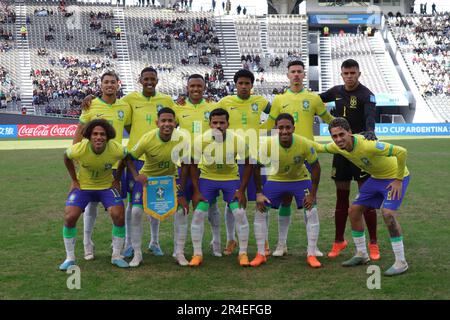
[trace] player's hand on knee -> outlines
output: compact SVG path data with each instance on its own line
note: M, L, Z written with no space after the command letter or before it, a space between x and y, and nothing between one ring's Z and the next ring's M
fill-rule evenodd
M396 179L390 183L386 188L391 190L390 192L390 196L391 200L400 200L400 199L402 192L402 181L397 179Z
M266 203L269 204L271 203L269 199L262 193L257 193L256 196L256 202L257 208L260 212L264 212L267 211Z
M237 200L239 204L239 208L244 208L245 210L247 201L245 194L242 190L236 190L236 191L233 198Z
M378 140L378 139L374 131L366 131L359 133L364 136L366 140L372 140L370 141Z
M179 205L181 205L183 207L184 211L184 215L187 215L189 212L189 206L185 197L183 196L178 196L178 201Z
M310 210L312 207L315 201L314 197L310 194L306 196L305 196L303 200L303 207L308 210Z
M121 186L121 182L118 180L113 180L112 184L112 188L116 189L120 194Z

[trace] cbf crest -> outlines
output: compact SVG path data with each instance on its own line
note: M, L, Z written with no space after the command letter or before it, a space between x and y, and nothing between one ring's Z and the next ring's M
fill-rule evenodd
M357 106L357 100L356 96L351 96L350 99L350 108L356 108Z
M119 120L122 121L124 118L124 112L123 110L119 110L117 114Z
M259 104L254 103L251 105L252 112L258 112L258 108L259 110L258 105Z
M309 110L310 106L310 104L309 100L304 100L303 103L303 108L305 111Z
M210 112L208 111L206 112L204 112L204 119L205 121L209 121Z
M112 168L112 164L110 163L106 163L104 167L105 167L105 170L108 170Z
M302 162L302 157L300 156L295 156L293 159L295 164L298 164Z
M143 207L145 213L161 221L174 214L178 206L176 194L176 187L175 178L172 176L161 176L159 177L149 177L146 184L143 189Z
M157 112L159 112L162 108L163 110L164 106L160 104L158 104L157 107Z
M368 158L364 157L360 159L364 164L366 166L370 166L371 164Z

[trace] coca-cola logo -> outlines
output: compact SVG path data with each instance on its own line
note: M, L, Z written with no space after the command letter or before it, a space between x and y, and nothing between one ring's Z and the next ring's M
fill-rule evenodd
M36 125L33 124L29 125L19 125L18 132L18 137L73 137L75 134L77 128L77 124L44 124Z

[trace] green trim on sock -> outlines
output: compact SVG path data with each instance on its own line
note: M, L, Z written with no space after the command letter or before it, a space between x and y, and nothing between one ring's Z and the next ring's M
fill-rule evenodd
M352 237L356 237L355 238L359 237L363 237L365 234L365 232L363 231L358 231L352 230Z
M279 209L279 215L282 216L290 216L291 214L291 208L290 204L289 206L283 206L281 205Z
M200 201L202 202L199 202L195 210L197 210L207 212L209 208L209 206L208 202Z
M125 236L125 226L119 226L113 225L112 231L112 235L119 238L124 238Z
M142 209L143 209L143 205L139 204L133 204L132 207L138 207Z
M66 238L75 238L76 236L77 231L76 227L71 228L64 226L63 229L63 237Z
M236 201L231 202L229 203L229 207L231 210L232 211L233 211L239 208L239 203Z
M391 237L390 240L392 242L399 242L403 241L403 236L398 236L400 237Z

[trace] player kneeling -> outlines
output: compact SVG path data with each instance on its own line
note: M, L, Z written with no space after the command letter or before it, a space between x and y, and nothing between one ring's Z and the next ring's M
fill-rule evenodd
M123 146L112 140L116 134L114 129L105 119L96 119L87 124L83 132L84 140L68 148L65 153L64 162L72 180L71 188L66 202L63 233L64 242L67 256L65 261L58 268L63 271L75 264L76 223L88 202L101 202L111 216L113 223L112 237L113 249L111 263L119 268L127 268L128 264L120 254L124 244L125 229L124 224L124 209L119 190L120 184L121 170L117 170L116 177L113 177L112 168L115 163L127 157L127 151ZM75 170L74 161L78 161L80 169L77 174Z

